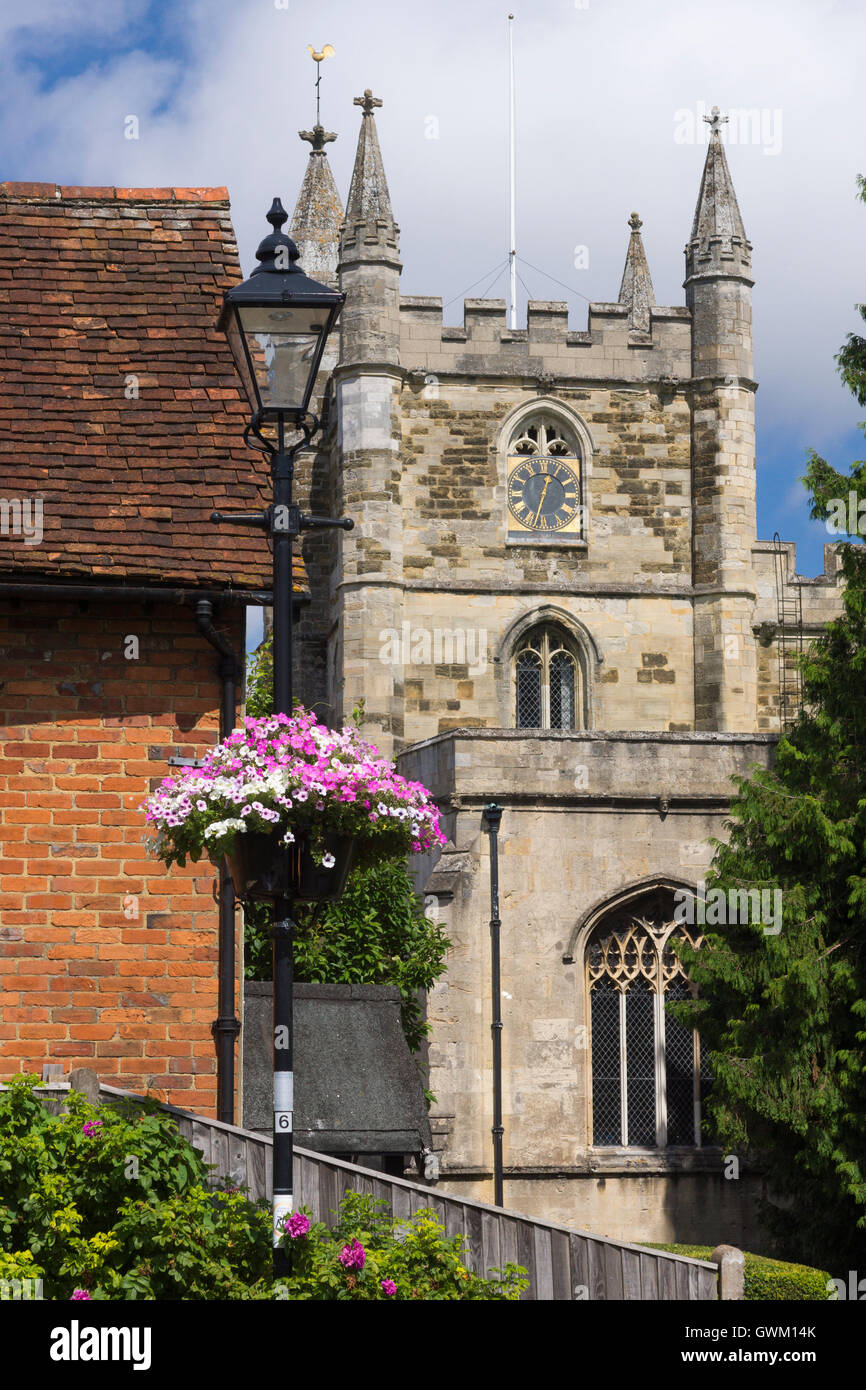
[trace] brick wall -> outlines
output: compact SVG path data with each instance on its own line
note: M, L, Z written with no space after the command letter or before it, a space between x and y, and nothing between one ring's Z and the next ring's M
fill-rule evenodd
M218 920L215 871L208 861L169 870L148 852L141 802L152 784L168 772L168 756L199 757L219 736L218 656L198 633L192 609L157 605L125 610L121 604L21 604L4 603L0 615L0 796L4 808L0 852L0 1075L39 1070L48 1060L94 1068L102 1081L138 1090L159 1088L170 1102L215 1113L216 1061L210 1026L217 1013ZM243 649L242 610L234 608L219 624L239 652ZM127 659L130 636L138 639L138 659Z

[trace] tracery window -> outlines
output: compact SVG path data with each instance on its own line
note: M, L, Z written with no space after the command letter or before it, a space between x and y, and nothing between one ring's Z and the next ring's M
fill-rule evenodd
M532 629L519 641L514 658L516 718L516 728L545 728L567 730L579 727L578 715L581 690L581 670L574 645L562 630L550 623Z
M517 454L579 457L578 445L560 421L551 416L542 414L532 416L520 424L512 437L511 452Z
M701 1102L709 1088L708 1070L701 1057L699 1036L666 1013L666 1002L689 998L692 992L683 967L671 947L677 936L697 946L700 939L694 930L674 921L670 894L659 890L604 919L591 935L586 951L586 973L590 1010L592 1074L592 1133L594 1146L641 1147L700 1146Z

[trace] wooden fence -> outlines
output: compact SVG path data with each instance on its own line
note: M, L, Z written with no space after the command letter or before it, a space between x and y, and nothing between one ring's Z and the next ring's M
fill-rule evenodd
M621 1300L676 1300L705 1301L742 1296L735 1271L742 1268L742 1255L736 1251L719 1255L719 1263L688 1258L578 1231L445 1192L433 1186L393 1177L303 1149L295 1148L295 1207L306 1206L316 1219L331 1225L343 1194L350 1190L383 1199L394 1216L407 1217L424 1208L438 1215L448 1234L464 1233L468 1240L467 1265L480 1274L514 1261L526 1268L531 1281L523 1299L546 1301ZM162 1104L160 1108L175 1118L180 1133L199 1149L213 1169L214 1181L222 1178L247 1189L251 1198L270 1197L272 1177L272 1138ZM51 1109L59 1109L69 1085L104 1104L143 1097L98 1083L94 1074L83 1069L72 1073L69 1082L48 1083L37 1090Z

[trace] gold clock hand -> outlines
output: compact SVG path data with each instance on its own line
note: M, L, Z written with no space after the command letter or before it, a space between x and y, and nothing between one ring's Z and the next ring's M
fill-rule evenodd
M545 481L537 511L532 523L533 527L537 525L550 479L549 474L545 480Z

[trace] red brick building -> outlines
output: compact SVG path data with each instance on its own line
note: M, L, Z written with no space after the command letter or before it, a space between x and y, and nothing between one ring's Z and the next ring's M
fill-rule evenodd
M245 605L270 599L270 555L262 533L217 527L208 520L212 509L266 506L267 476L261 456L242 445L247 415L226 341L216 327L223 292L241 278L226 189L119 189L0 184L0 838L0 1077L50 1062L92 1066L105 1081L134 1089L159 1088L173 1102L215 1114L218 1075L213 1024L218 1015L219 876L209 862L169 871L148 852L141 802L175 757L198 758L217 738L241 685L231 686L231 654L243 655ZM224 1004L237 990L235 962L224 952ZM234 1007L220 1016L234 1046ZM236 935L232 903L226 904L227 932Z

